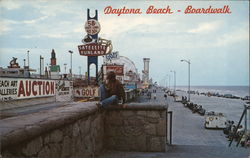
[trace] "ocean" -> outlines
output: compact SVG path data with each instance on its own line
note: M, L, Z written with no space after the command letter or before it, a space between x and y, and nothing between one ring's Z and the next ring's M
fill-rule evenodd
M202 92L209 92L223 94L231 94L236 96L241 97L249 96L250 94L250 90L249 86L191 86L190 89L192 91L197 91L201 93ZM183 90L187 91L188 89L188 87L186 86L176 86L176 90ZM172 86L171 89L173 88Z

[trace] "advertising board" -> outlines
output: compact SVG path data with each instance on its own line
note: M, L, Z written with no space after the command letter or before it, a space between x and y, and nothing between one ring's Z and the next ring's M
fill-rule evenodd
M85 30L88 34L93 35L98 34L100 32L101 28L100 24L97 20L93 19L89 19L91 20L86 21L85 26Z
M117 74L115 75L123 75L123 65L107 65L106 68L106 72L113 71Z
M98 87L86 86L88 87L74 88L74 97L81 97L86 98L84 97L88 98L91 97L96 97L100 96L98 94Z
M13 78L1 78L0 76L0 101L4 101L20 99L32 98L36 97L40 97L55 96L56 91L55 88L55 81L53 80L33 79Z
M106 54L107 47L106 45L102 45L97 43L92 43L90 44L80 45L78 46L79 54L85 56L102 56Z
M73 81L62 80L58 80L57 82L56 80L56 101L58 102L67 101L71 101L73 98Z
M105 60L106 60L110 62L115 59L119 59L119 52L117 51L113 52L112 52L106 55L105 56Z

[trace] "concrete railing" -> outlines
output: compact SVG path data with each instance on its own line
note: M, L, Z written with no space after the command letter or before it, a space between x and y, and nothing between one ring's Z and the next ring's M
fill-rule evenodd
M96 107L95 102L87 102L83 103L71 103L66 106L36 113L8 118L0 120L1 154L3 158L20 157L58 158L77 157L86 158L95 157L105 148L112 150L137 151L165 151L166 139L166 112L167 108L164 106L130 104L125 108L112 107L104 110L101 110Z
M105 114L104 128L105 130L105 145L109 150L130 151L149 151L153 152L158 151L164 152L166 147L166 117L167 107L164 105L147 105L140 103L134 104L136 103L131 103L125 108L119 107L121 108L114 107L108 108Z

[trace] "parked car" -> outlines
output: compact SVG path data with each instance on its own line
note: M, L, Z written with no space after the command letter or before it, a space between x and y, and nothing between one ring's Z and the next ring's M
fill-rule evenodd
M224 94L224 97L227 98L232 98L234 96L231 94Z
M188 91L188 93L193 94L195 94L195 91Z
M226 118L222 113L208 112L205 116L205 122L204 124L205 128L220 129L226 128L227 123L227 119Z
M244 96L246 97L242 98L242 100L250 100L250 96Z

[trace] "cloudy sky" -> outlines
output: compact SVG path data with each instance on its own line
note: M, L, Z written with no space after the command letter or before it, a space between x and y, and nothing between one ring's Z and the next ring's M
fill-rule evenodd
M23 59L26 58L27 50L30 50L30 64L32 68L39 69L39 56L42 55L45 59L45 65L50 63L50 53L52 49L55 49L59 63L64 73L63 64L65 63L70 64L70 55L67 50L73 50L73 73L79 74L79 66L82 66L82 72L87 71L87 58L79 55L77 48L81 43L82 38L86 35L84 28L84 24L87 18L87 8L91 8L92 14L96 8L99 13L99 21L101 25L101 31L98 36L112 41L114 51L119 51L121 55L130 58L136 65L139 72L143 69L143 57L150 57L150 76L153 80L163 84L167 74L174 76L169 70L175 70L177 78L177 85L186 85L187 81L187 63L180 62L181 59L191 60L191 85L249 85L249 1L207 1L203 2L195 1L190 2L180 1L157 1L153 0L143 1L104 1L56 0L47 1L11 0L0 0L0 67L6 67L9 63L12 57L17 57L20 65L23 66ZM210 6L219 8L229 4L232 14L196 14L188 15L183 13L185 9L189 4L196 8L207 8ZM116 15L104 14L104 8L109 5L113 8L141 8L143 14L137 15ZM175 12L170 15L149 15L144 13L151 4L158 8L163 8L169 6ZM102 57L98 58L102 63ZM181 10L180 14L176 10Z

